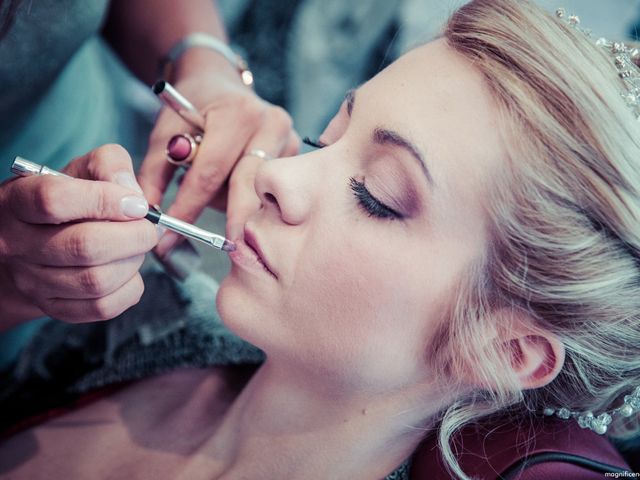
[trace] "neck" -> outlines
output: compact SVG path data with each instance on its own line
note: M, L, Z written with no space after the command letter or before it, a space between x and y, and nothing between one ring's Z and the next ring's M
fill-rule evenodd
M310 479L341 478L381 478L392 471L410 456L429 428L433 417L441 407L443 398L425 394L423 385L420 394L394 394L373 396L364 392L346 392L312 384L306 374L297 378L295 372L267 360L252 378L230 408L217 432L205 448L224 468L219 478L299 478Z

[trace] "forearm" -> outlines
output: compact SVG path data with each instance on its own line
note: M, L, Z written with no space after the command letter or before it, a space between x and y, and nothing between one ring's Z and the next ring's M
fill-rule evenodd
M226 36L224 26L213 0L112 0L103 34L129 68L145 83L151 83L156 79L159 62L169 51L174 44L189 33L205 32L226 42ZM224 58L215 52L204 49L194 49L185 53L176 67L179 75L207 66L218 68L224 73L237 74Z

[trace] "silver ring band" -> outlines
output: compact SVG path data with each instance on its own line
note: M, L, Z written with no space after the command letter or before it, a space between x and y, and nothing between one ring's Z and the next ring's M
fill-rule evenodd
M269 154L264 150L260 149L250 149L243 154L243 157L248 156L254 156L260 158L264 160L271 160L275 158Z

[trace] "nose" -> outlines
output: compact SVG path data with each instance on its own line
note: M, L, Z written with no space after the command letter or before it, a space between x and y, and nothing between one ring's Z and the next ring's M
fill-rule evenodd
M304 222L310 213L314 192L317 188L317 177L312 167L310 158L318 153L310 153L299 156L275 159L264 163L257 172L255 180L255 189L262 203L264 209L272 212L288 225L298 225Z

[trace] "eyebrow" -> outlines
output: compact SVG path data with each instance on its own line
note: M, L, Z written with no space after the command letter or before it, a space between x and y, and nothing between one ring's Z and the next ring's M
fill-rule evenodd
M373 142L379 145L391 145L401 147L414 157L419 164L429 184L434 187L434 180L427 167L424 155L421 152L415 145L395 131L380 127L375 127L373 134ZM356 90L351 88L345 95L346 107L349 118L351 115L355 104Z

